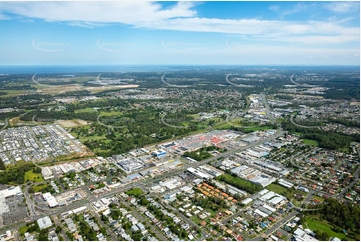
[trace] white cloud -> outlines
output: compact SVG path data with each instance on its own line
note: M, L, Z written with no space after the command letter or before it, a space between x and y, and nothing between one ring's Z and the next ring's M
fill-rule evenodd
M191 9L196 4L191 2L181 2L177 3L171 8L163 10L161 4L150 2L128 1L126 2L120 1L118 2L0 2L0 10L4 12L8 12L26 17L42 19L49 21L79 22L112 23L137 24L146 23L180 17L191 17L196 15L196 11Z
M325 4L324 7L325 8L331 11L339 13L346 13L356 11L360 10L359 9L360 3L357 1L353 1L355 2L333 2Z
M87 27L99 27L107 24L118 23L127 25L138 28L200 32L209 32L250 36L252 38L262 37L264 40L283 41L294 41L303 42L308 44L315 43L340 43L352 41L359 41L360 30L359 27L345 27L343 22L331 21L298 21L242 19L199 18L194 7L199 3L191 2L179 2L166 9L160 3L132 1L126 2L120 2L11 2L0 2L0 20L1 18L1 12L14 14L31 19L42 19L46 21L57 21L67 23L74 26ZM305 9L307 5L300 3L293 8L282 12L282 16L298 12ZM325 4L325 6L337 7L338 11L348 9L344 4L350 4L347 2ZM271 6L270 9L279 10L277 6Z

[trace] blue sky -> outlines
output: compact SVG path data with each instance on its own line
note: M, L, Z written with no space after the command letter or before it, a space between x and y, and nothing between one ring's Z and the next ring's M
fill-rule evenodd
M151 2L147 1L107 2L31 2L0 2L0 65L77 65L81 64L160 65L271 65L360 65L360 2L201 2Z

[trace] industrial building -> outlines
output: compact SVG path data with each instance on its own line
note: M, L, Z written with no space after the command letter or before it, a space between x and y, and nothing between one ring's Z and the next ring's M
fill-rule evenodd
M194 167L191 167L186 170L191 173L191 174L203 179L207 179L211 177L210 176L193 168Z
M131 172L137 170L138 170L144 167L144 164L142 162L135 158L129 158L122 160L117 163L127 172Z
M41 172L44 179L47 180L53 178L54 178L54 176L50 168L48 167L42 167L42 171Z
M13 187L6 189L0 191L0 215L4 213L10 212L9 206L8 205L6 201L6 198L14 196L24 195L23 194L21 190L20 186L15 186L17 187Z
M158 151L154 151L150 154L153 156L157 158L160 158L166 156L167 152L166 154L166 151L162 150L156 150Z
M49 207L52 208L58 206L58 203L55 197L50 194L52 193L48 192L46 193L45 193L42 195L44 200L47 202Z
M231 170L231 172L237 175L243 179L250 181L254 183L262 186L265 187L272 183L272 182L276 181L276 178L273 177L265 174L260 171L249 167L245 165L242 165Z

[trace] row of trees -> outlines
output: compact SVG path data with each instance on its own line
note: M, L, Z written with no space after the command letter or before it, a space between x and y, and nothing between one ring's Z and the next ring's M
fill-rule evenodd
M223 199L213 196L210 197L202 198L201 197L193 198L192 201L196 206L199 206L203 208L208 208L216 212L221 209L228 209L229 206L227 204L225 199Z
M248 192L249 193L253 194L262 190L263 189L262 186L261 186L245 180L241 178L234 174L230 175L230 174L225 173L215 179L222 181L235 187Z
M338 123L346 126L347 127L360 127L360 123L356 121L351 120L343 118L331 119L330 117L329 122L331 122Z

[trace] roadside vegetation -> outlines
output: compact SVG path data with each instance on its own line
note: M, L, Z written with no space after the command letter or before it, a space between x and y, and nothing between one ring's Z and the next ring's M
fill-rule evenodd
M236 187L240 189L250 193L253 194L262 190L263 189L262 186L254 184L254 183L247 181L237 176L232 174L232 175L226 173L216 178L219 180Z

